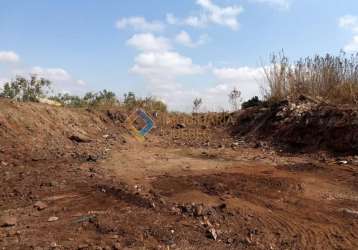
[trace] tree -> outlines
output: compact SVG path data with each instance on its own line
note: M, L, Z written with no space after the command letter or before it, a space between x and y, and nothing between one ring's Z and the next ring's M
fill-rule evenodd
M202 99L200 98L195 98L193 102L193 113L197 113L200 108L202 104Z
M115 93L112 92L107 90L103 90L99 92L87 92L83 97L83 98L78 96L66 94L58 94L57 96L53 96L49 98L49 99L62 103L63 105L75 107L94 106L98 106L105 105L107 106L116 104L118 101L116 97Z
M25 101L38 102L40 98L44 97L50 88L51 82L43 78L38 79L36 75L32 75L29 80L23 77L18 76L14 81L9 82L4 84L3 90L0 94L0 96L6 98L15 99L19 101Z
M240 107L241 101L242 103L241 93L240 91L236 89L236 86L229 94L229 102L232 107L233 111L237 111Z
M259 98L258 96L255 96L245 102L242 103L242 109L247 109L247 108L259 106L264 104Z
M135 94L133 92L129 92L125 94L124 95L124 103L126 107L130 109L134 108L137 104L137 100Z

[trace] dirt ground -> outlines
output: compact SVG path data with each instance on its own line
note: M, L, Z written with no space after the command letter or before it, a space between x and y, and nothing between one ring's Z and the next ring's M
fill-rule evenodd
M0 248L5 249L237 249L358 249L358 158L353 156L339 159L322 152L313 154L291 154L275 151L264 145L254 148L238 138L233 138L220 129L209 130L210 139L203 141L180 134L173 136L156 128L143 143L135 140L117 122L114 114L99 115L90 111L64 111L60 108L51 108L35 105L27 110L16 104L1 103L3 108L0 112L0 172ZM36 122L30 120L24 132L18 127L22 123L20 117L28 116L29 112L42 112L49 110L36 130ZM70 126L72 129L61 135L61 126ZM19 117L13 116L15 109L23 111ZM80 136L74 137L72 133L78 133L78 128L83 129ZM45 123L49 130L40 132ZM58 122L61 113L62 124Z

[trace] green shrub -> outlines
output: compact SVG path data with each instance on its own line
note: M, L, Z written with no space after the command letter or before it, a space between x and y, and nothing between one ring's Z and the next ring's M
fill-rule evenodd
M29 101L34 102L38 102L40 98L45 97L50 88L51 82L43 78L39 79L35 76L31 76L31 78L27 79L23 77L18 77L13 81L7 83L3 86L3 90L0 94L1 97L3 97L25 102Z
M258 96L255 96L253 97L247 101L242 103L242 108L245 109L250 107L254 107L263 105L263 103L259 98Z

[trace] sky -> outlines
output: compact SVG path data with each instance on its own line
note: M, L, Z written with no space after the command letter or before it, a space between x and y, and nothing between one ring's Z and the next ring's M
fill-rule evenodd
M81 95L88 91L96 91L109 88L121 98L127 91L133 91L139 96L152 96L164 101L171 110L191 111L193 99L199 97L203 99L202 109L216 111L229 108L228 95L233 88L240 89L244 100L256 95L262 95L261 88L266 85L262 68L270 63L270 54L282 51L293 61L303 57L329 53L337 55L343 50L348 53L358 53L358 1L354 0L184 0L177 1L159 0L63 0L59 1L47 0L0 0L0 86L19 75L28 77L32 74L47 78L53 82L55 92Z

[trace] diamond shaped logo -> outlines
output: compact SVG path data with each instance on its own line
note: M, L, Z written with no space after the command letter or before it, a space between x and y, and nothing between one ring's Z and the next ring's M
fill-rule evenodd
M126 127L135 138L140 141L144 141L145 140L145 136L153 129L154 125L154 123L152 119L145 111L141 109L138 109L130 115L126 121ZM135 122L139 119L145 124L139 129L135 126Z

